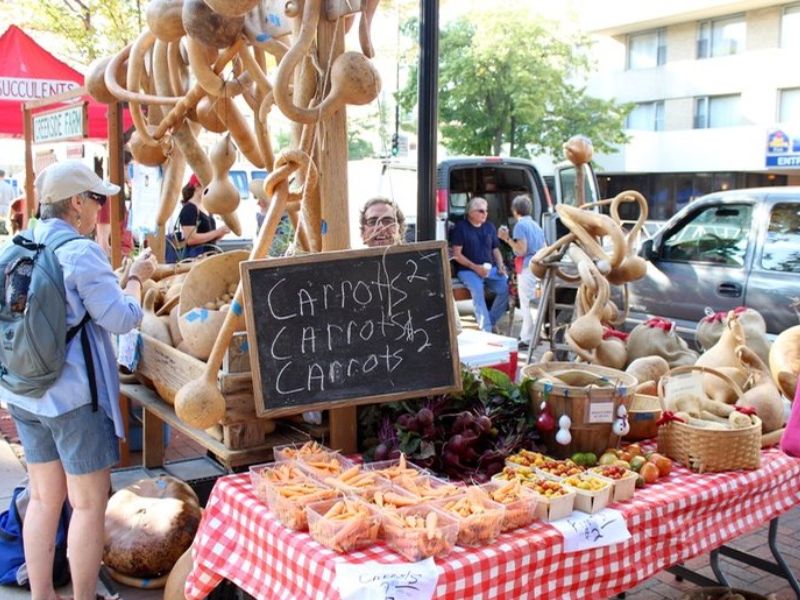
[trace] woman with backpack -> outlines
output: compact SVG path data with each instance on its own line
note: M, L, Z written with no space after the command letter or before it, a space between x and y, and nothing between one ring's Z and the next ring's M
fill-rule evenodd
M94 600L104 541L104 515L110 487L110 470L119 460L119 439L125 436L119 404L119 384L116 358L110 335L127 333L141 322L141 284L152 276L157 265L148 251L133 261L126 286L122 290L103 250L97 243L85 237L95 228L98 212L108 196L119 193L119 186L105 183L85 165L76 161L64 161L47 167L35 180L41 219L34 231L21 234L13 243L34 250L35 262L54 255L63 281L63 288L55 287L65 297L67 340L62 366L51 385L28 395L9 391L10 382L31 382L31 378L3 379L0 397L7 402L23 447L29 475L31 496L22 531L32 600L56 600L52 579L54 540L63 503L67 497L73 508L67 544L75 600ZM38 269L31 269L28 283L6 271L5 292L15 295L16 305L29 314L40 308L35 301L22 306L28 300L26 284L33 290L42 289L42 280L36 281Z

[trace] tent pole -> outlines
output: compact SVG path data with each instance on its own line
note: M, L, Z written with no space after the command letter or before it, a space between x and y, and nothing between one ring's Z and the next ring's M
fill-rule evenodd
M23 212L23 221L22 225L23 229L27 229L29 218L34 214L35 208L34 183L34 177L32 147L33 142L32 121L32 117L31 110L23 105L23 118L25 153L25 171L26 175L25 182L25 209Z
M108 175L111 182L120 186L121 192L110 199L110 239L112 268L117 269L122 263L121 246L121 204L124 200L124 175L122 129L122 108L119 101L108 105Z

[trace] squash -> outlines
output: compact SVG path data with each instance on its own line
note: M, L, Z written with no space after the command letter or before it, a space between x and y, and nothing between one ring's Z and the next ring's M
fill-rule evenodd
M699 346L704 350L708 350L718 341L724 330L726 319L730 317L739 321L743 330L746 345L755 351L764 363L768 363L770 344L766 334L766 324L761 314L754 309L742 306L727 312L719 312L707 315L698 323L695 334L695 338Z
M221 15L229 17L240 17L245 15L251 10L259 4L259 0L204 0L207 5L215 12Z
M164 42L175 42L181 39L186 33L183 25L182 16L183 0L150 0L147 6L146 13L146 19L148 28L158 39Z
M770 350L768 363L773 380L779 387L782 393L788 398L794 398L800 372L800 324L783 331L775 340Z
M716 343L699 357L695 364L699 366L710 367L721 371L741 384L745 374L736 372L742 370L742 363L737 352L737 347L745 343L745 337L741 322L735 318L732 310L727 315L722 333ZM730 388L718 386L718 382L708 376L704 376L704 389L711 399L728 403L733 403L738 400L730 394Z
M89 95L95 100L104 104L111 104L117 102L117 98L109 91L105 83L105 71L112 57L101 57L92 62L85 77L84 84Z
M784 410L780 392L773 381L768 368L753 350L743 345L737 347L735 351L743 366L749 369L754 381L753 385L735 402L737 406L748 406L755 409L757 416L762 420L762 433L769 433L782 428L784 421Z
M638 358L654 356L659 356L665 359L671 368L694 364L697 359L697 353L689 349L685 341L678 336L674 329L674 323L666 319L655 317L642 324L636 326L629 335L627 347L629 365Z
M669 371L670 367L668 363L663 357L656 355L640 357L630 362L625 370L625 372L635 377L640 385L650 381L657 383L659 379Z
M105 517L105 540L103 554L103 562L117 572L135 577L154 577L168 573L180 557L190 546L200 522L201 510L197 496L189 485L174 477L163 475L154 479L144 479L118 491L109 499Z
M242 31L244 24L244 16L228 17L215 12L202 0L184 0L182 10L182 20L184 28L188 36L206 45L221 49L230 47Z

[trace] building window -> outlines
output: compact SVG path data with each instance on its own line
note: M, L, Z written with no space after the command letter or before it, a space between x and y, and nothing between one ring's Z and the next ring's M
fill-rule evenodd
M666 61L666 33L664 29L660 29L652 31L630 34L628 40L628 69L644 69L651 68L663 65Z
M746 24L743 14L737 16L714 20L699 22L697 48L697 58L719 57L737 54L745 50Z
M784 204L776 204L772 210L767 235L765 240L761 262L762 268L773 271L800 273L800 226L800 209L796 203L788 203Z
M800 5L795 5L784 8L781 26L781 47L788 49L796 49L800 48Z
M789 88L780 90L778 117L778 121L783 123L800 121L800 88Z
M637 103L627 118L627 128L633 130L656 131L662 131L664 126L664 101Z
M727 96L703 97L696 98L695 102L694 129L726 127L736 126L741 124L740 108L740 95L725 95Z

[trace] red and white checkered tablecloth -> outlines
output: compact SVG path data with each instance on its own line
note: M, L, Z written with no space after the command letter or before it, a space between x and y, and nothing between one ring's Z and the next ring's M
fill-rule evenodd
M492 546L475 549L456 548L447 556L436 560L439 572L435 599L602 599L629 589L667 567L709 551L738 536L762 525L800 503L800 460L790 458L775 448L764 451L760 470L698 475L676 466L670 476L637 491L633 499L612 505L624 513L632 538L620 544L576 553L564 553L562 539L555 528L542 522L501 535ZM337 600L339 596L334 583L336 562L363 563L369 561L396 563L405 561L381 542L363 551L340 555L314 542L307 533L296 533L282 526L252 492L248 474L226 476L218 480L208 502L193 547L194 568L186 583L186 598L198 600L204 597L225 577L256 598L290 600Z

